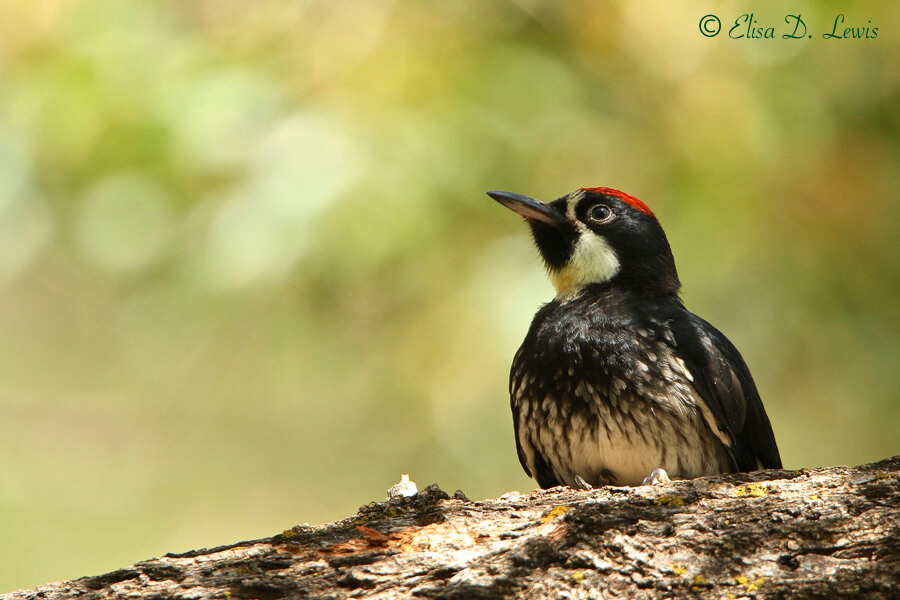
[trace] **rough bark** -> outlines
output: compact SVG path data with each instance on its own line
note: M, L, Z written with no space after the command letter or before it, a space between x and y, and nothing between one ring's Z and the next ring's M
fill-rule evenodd
M321 526L299 526L270 538L152 559L103 575L47 585L3 595L4 600L46 600L77 597L87 600L112 598L165 599L393 598L408 597L447 599L538 598L900 598L900 456L857 468L839 467L798 471L772 471L707 478L641 488L606 487L585 492L562 488L528 494L510 493L498 499L472 503L459 492L452 498L433 485L414 497L364 505L356 516Z

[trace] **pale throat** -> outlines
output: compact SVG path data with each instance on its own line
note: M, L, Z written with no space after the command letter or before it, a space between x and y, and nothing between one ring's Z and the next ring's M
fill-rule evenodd
M598 235L585 227L581 232L578 241L568 262L562 268L549 270L549 277L556 290L558 298L576 294L587 285L595 283L603 283L611 280L620 271L620 263L616 253L603 236Z

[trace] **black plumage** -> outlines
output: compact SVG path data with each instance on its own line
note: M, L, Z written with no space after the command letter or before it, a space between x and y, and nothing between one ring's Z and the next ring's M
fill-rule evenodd
M685 478L782 466L775 439L752 377L740 353L722 333L684 307L678 295L680 284L665 233L650 209L634 197L603 187L577 190L549 204L505 192L490 192L491 196L527 219L557 291L557 297L539 310L513 363L510 376L510 394L519 459L525 469L543 488L564 484L575 487L605 484L636 485L658 467L674 478Z

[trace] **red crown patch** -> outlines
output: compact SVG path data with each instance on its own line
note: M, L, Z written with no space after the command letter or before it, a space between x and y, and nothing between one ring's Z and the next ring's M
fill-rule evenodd
M582 191L597 193L615 197L644 213L651 216L655 216L648 206L638 199L630 195L615 189L603 187L596 187L594 188L581 188Z

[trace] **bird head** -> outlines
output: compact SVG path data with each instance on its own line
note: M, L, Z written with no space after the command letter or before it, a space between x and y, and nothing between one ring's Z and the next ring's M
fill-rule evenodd
M589 285L612 283L637 292L677 295L680 285L672 254L665 233L652 211L637 198L610 188L581 188L550 203L544 203L522 195L506 192L487 192L490 197L523 217L529 225L558 296L569 296L577 293Z

